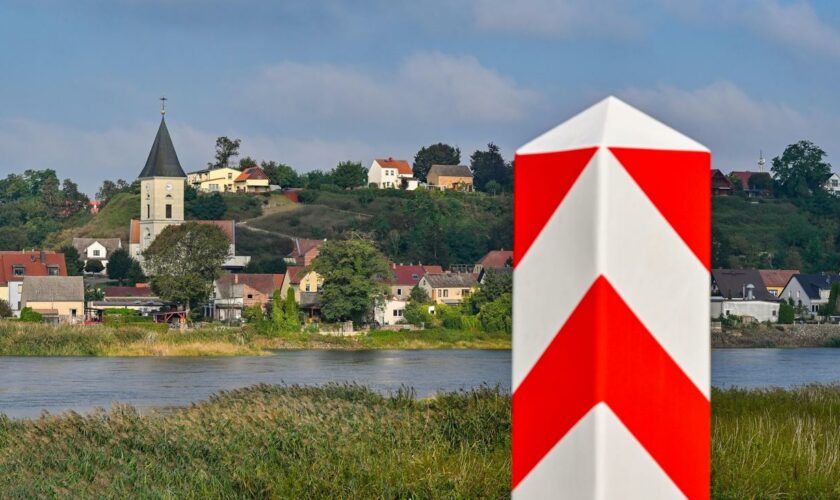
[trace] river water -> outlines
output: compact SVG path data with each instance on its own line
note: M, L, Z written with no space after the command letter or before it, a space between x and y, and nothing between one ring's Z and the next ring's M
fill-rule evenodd
M511 380L511 351L485 350L336 351L312 350L308 351L281 351L272 356L253 357L185 358L8 357L0 357L0 412L14 418L36 417L45 410L55 414L70 409L83 413L97 407L109 408L114 401L131 404L141 409L186 405L206 398L213 393L260 383L283 384L322 384L332 382L355 382L385 393L407 386L413 387L421 398L443 390L469 389L483 385L498 386L509 392ZM712 385L719 387L789 387L811 383L840 383L840 349L728 349L712 351Z

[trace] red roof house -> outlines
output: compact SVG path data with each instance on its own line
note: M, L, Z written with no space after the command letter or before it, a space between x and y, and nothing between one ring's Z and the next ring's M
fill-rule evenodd
M0 286L6 286L10 282L22 282L25 276L67 276L66 264L64 254L55 252L37 251L0 251Z

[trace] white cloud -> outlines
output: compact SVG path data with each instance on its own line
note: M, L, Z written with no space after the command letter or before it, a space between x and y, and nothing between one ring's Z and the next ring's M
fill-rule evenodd
M764 0L756 3L754 9L738 9L740 19L756 33L774 43L797 51L802 50L813 53L822 54L833 57L840 57L840 32L822 21L809 3L802 1L787 4L783 4L775 0Z
M472 0L471 4L474 24L477 28L485 30L530 34L547 37L565 38L572 36L594 36L620 39L637 36L643 31L642 22L634 13L639 8L624 0L610 0L593 2L584 0Z
M730 82L718 82L696 89L684 89L668 85L660 85L653 89L630 88L620 92L619 96L631 104L661 120L711 148L714 166L724 171L754 169L759 152L762 148L766 158L781 154L785 146L801 139L813 140L830 154L834 152L840 155L840 143L830 131L838 128L838 119L825 116L818 111L794 109L785 104L755 99Z
M513 81L482 65L476 58L469 56L451 56L438 53L415 53L398 67L385 71L368 70L358 67L288 62L266 67L259 76L244 88L244 99L249 109L285 122L317 123L326 126L353 126L374 124L384 129L409 125L424 125L443 123L463 125L518 122L541 101L538 93L517 86Z

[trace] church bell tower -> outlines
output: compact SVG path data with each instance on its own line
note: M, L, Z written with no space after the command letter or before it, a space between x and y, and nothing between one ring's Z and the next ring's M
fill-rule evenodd
M141 185L141 215L139 224L140 232L140 252L149 247L156 236L170 225L181 225L184 221L184 192L186 176L180 164L165 122L165 98L161 98L161 122L146 163L138 178Z

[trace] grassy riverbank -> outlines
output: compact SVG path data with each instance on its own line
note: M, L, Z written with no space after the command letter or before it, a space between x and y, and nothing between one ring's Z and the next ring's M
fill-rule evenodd
M176 330L164 332L152 331L140 326L54 326L3 321L0 325L0 356L213 356L268 355L272 349L437 349L448 348L511 349L511 335L439 329L413 332L392 332L378 331L355 337L343 337L315 334L301 334L270 337L257 335L247 328L204 327L181 332Z
M0 417L0 489L5 497L50 497L57 496L94 497L239 498L503 498L509 496L510 472L510 396L491 389L442 395L434 399L417 401L406 392L386 398L356 386L330 386L319 388L260 386L219 395L201 404L166 415L139 416L131 407L114 407L109 413L87 416L71 414L28 421L13 421Z

